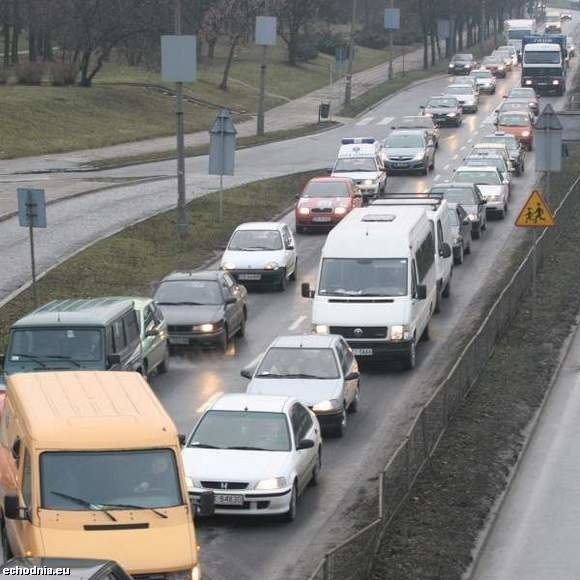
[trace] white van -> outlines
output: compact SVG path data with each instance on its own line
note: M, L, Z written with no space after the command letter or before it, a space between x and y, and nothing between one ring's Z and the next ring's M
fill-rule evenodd
M453 269L452 244L452 234L447 201L441 196L427 197L423 194L402 194L398 195L391 195L386 199L376 200L373 205L394 207L399 206L421 206L425 208L428 217L432 224L435 241L435 260L437 275L437 304L435 310L436 314L440 309L441 297L448 298L450 294Z
M375 138L342 138L337 160L331 172L332 177L349 177L354 181L360 190L364 200L384 194L387 182L387 177L382 158L382 146Z
M311 290L308 283L302 284L302 297L314 298L312 313L313 330L318 334L339 334L345 338L357 357L387 360L400 360L405 370L415 367L417 341L429 338L429 323L437 301L437 291L434 235L424 207L395 207L391 208L369 207L355 209L330 232L322 250L317 290Z

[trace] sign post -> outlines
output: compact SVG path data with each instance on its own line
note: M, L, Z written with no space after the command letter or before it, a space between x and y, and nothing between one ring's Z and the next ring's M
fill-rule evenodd
M235 155L235 136L237 132L234 125L228 110L223 109L219 113L214 122L210 130L209 175L220 175L219 210L219 221L223 222L223 175L234 175Z
M394 0L390 0L390 8L384 10L384 28L389 31L389 57L388 80L391 80L393 76L393 53L394 45L393 41L394 37L392 31L400 29L400 9L394 7Z
M264 135L264 110L265 88L267 47L276 45L276 38L277 18L269 16L257 16L255 30L255 44L262 46L262 59L260 67L259 94L259 98L257 116L257 135Z
M17 188L19 225L23 227L28 227L29 231L31 261L32 287L33 300L35 308L38 306L38 301L36 283L36 274L34 244L34 228L47 228L46 215L45 191L41 189L35 189Z

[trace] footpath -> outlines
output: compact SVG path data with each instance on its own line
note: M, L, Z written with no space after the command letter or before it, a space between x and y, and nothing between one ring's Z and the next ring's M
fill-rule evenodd
M528 580L577 580L580 576L580 498L578 491L580 476L580 461L578 455L580 444L580 338L580 332L576 332L555 384L510 488L484 547L477 566L470 580L513 580L517 578Z
M16 187L45 188L47 201L51 202L89 192L126 184L106 177L98 177L96 173L84 171L82 167L96 161L166 151L175 148L175 137L164 137L101 148L0 161L0 221L15 213ZM265 115L265 127L268 132L298 128L317 122L319 103L330 103L331 120L346 122L351 121L335 115L343 107L345 79L340 80L292 101L268 110ZM356 98L386 81L388 77L388 63L384 63L352 75L352 97ZM422 68L423 52L421 48L394 59L393 64L394 73ZM204 145L210 142L207 130L186 135L185 140L186 147ZM236 125L237 137L254 136L256 131L256 120L252 119ZM172 179L174 175L160 175L158 179Z

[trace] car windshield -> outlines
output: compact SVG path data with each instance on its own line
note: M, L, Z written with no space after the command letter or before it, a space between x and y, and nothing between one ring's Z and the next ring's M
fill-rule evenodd
M561 60L561 51L532 51L526 50L524 54L524 64L560 64Z
M268 250L273 251L282 249L282 239L279 230L237 230L233 235L228 246L228 250L237 251L253 251Z
M302 194L302 197L316 198L319 197L348 197L348 191L347 184L340 181L334 182L312 182L308 183Z
M448 87L445 92L448 94L455 95L463 95L467 94L472 93L472 91L469 86L465 85L460 85L462 86L456 86Z
M468 62L472 60L473 58L471 55L467 54L457 54L453 57L452 61L455 62Z
M362 157L360 158L344 158L338 159L334 167L334 172L377 172L377 167L374 158L368 157Z
M431 189L431 193L443 193L446 200L451 203L457 203L465 205L473 205L476 203L474 199L474 195L473 191L469 188L462 188L456 187L442 188L438 192L438 188L435 187Z
M530 98L530 99L534 97L533 89L521 88L512 88L508 95L508 98L521 98L526 99Z
M216 281L204 280L176 280L162 282L155 294L155 299L160 305L183 304L218 305L223 303L223 299L219 285Z
M485 70L487 71L478 71L472 72L470 76L474 77L478 79L491 79L493 76L490 71Z
M475 156L471 157L467 157L465 160L465 165L476 166L494 166L503 173L505 173L507 169L504 160L498 157L486 156Z
M529 105L528 101L522 102L509 100L503 103L500 109L500 113L511 111L529 111Z
M83 362L94 362L103 360L103 329L91 328L57 327L59 328L38 328L16 329L12 332L8 357L8 361L22 363L34 363L38 360L51 361L65 360Z
M428 101L427 107L442 108L453 108L453 109L457 107L457 100L453 98L447 98L441 97L439 98L433 98Z
M390 296L407 296L407 259L383 259L355 258L350 259L336 258L324 258L322 264L319 289L319 295L330 296Z
M384 142L384 146L387 148L421 148L425 146L422 134L420 133L398 133L394 132L387 137Z
M530 118L526 115L505 113L500 115L497 123L501 126L522 127L530 126Z
M254 450L276 452L290 452L290 437L286 417L283 413L273 412L233 411L210 410L202 418L198 424L188 444L189 448L235 449ZM223 460L228 461L224 456Z
M396 120L393 124L393 127L401 129L410 128L420 128L433 129L433 123L429 117L418 116L420 117L408 117Z
M329 348L289 348L275 347L268 350L256 373L256 377L273 378L284 377L295 378L338 379L339 374L333 350Z
M146 449L135 451L101 451L43 452L40 456L40 480L42 508L62 511L111 510L115 507L129 509L165 508L183 505L176 460L174 453L171 449Z
M467 170L461 171L457 170L454 175L454 181L479 184L484 185L501 185L501 179L497 171L487 171Z

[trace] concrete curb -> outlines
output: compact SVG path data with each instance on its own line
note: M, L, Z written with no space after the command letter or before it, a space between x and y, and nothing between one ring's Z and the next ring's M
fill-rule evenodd
M535 413L530 423L525 430L525 441L516 461L510 470L506 486L491 509L485 526L472 553L472 562L462 576L462 580L472 580L477 570L492 533L496 525L504 503L517 476L519 466L523 460L536 431L543 412L549 400L553 388L559 377L564 362L568 354L579 327L580 321L580 315L575 324L563 343L558 354L557 364L541 404Z

